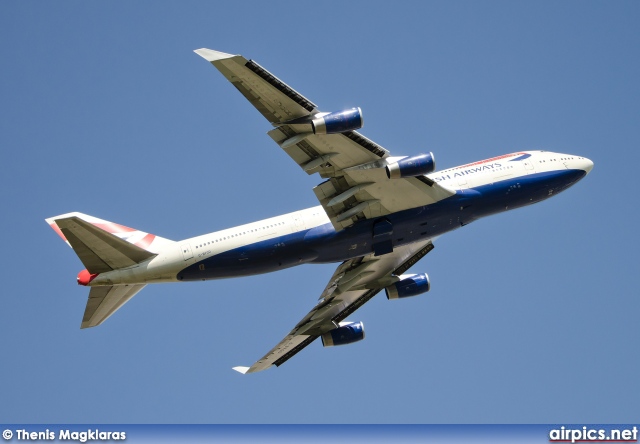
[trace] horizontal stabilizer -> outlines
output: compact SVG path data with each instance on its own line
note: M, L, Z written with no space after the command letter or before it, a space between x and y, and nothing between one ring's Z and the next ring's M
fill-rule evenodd
M114 313L130 299L142 289L147 284L139 284L135 285L102 286L91 288L88 299L81 326L82 329L92 327L99 325Z
M155 256L155 254L130 243L75 216L70 218L56 219L55 222L86 268L92 274L101 273L134 265Z

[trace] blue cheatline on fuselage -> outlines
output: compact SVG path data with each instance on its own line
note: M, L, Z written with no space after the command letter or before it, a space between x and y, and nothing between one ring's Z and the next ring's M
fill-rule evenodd
M521 176L474 188L458 190L455 195L434 204L403 211L384 216L393 226L393 246L399 246L425 239L433 238L458 228L480 218L542 201L570 187L587 174L584 170L567 169ZM372 253L373 224L379 219L367 219L337 233L331 224L327 224L244 246L214 255L195 263L179 272L176 278L185 281L237 277L266 273L306 263L326 263L342 261Z

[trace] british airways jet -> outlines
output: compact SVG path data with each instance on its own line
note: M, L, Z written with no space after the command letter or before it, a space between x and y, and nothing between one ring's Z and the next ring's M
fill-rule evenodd
M155 235L80 213L68 213L45 220L73 249L86 268L78 274L77 283L91 288L80 328L94 327L101 324L148 284L155 283L208 280L261 274L308 263L339 263L315 305L278 344L250 367L233 367L240 373L250 373L281 365L319 337L325 347L352 343L365 338L363 323L346 319L384 288L388 299L400 299L420 295L430 290L430 279L426 273L407 273L409 269L433 249L437 237L483 217L542 201L570 187L591 171L593 162L581 156L543 151L523 151L499 156L436 172L433 153L426 153L414 156L393 156L384 148L356 131L364 125L360 108L322 113L316 105L252 60L208 49L194 51L217 68L274 127L267 134L308 174L318 174L324 180L313 189L319 206L175 242Z

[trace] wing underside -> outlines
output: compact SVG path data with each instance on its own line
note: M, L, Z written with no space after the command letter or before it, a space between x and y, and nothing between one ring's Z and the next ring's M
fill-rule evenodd
M251 373L265 370L273 365L280 366L320 336L336 328L338 324L367 302L383 289L397 281L397 277L405 272L434 248L433 244L431 240L396 248L393 253L378 257L371 255L343 262L335 271L322 294L318 303L291 331L288 335L264 356L250 367L235 367L234 369L242 373Z
M433 203L455 194L452 190L447 189L425 176L391 179L387 175L385 168L390 162L400 158L391 158L389 152L384 148L356 131L349 131L333 134L316 134L310 122L315 116L322 115L316 105L252 60L248 60L240 55L233 55L206 49L194 51L214 65L274 127L268 134L307 174L318 174L326 180L313 190L337 231L355 224L358 220L381 217L392 213Z

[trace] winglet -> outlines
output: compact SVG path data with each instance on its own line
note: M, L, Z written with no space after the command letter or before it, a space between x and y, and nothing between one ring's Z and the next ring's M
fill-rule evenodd
M242 374L246 374L249 369L249 367L239 366L235 367L232 368L232 369Z
M228 58L235 57L235 55L221 52L205 48L194 50L194 52L202 57L209 62L213 62L217 60L227 59Z

